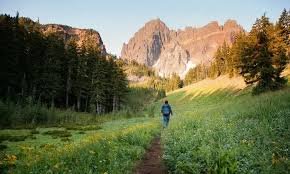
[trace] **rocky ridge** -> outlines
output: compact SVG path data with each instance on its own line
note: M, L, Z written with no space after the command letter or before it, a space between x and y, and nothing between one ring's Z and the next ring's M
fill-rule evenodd
M106 50L101 37L99 33L96 31L92 29L84 29L74 28L69 26L57 24L47 24L41 26L41 29L44 34L53 33L57 33L61 36L62 36L65 41L71 38L73 38L75 39L78 46L83 46L81 45L85 42L83 41L90 41L90 43L99 48L100 52L104 54L106 54Z
M121 53L121 59L132 60L137 62L154 68L159 75L167 77L174 73L176 73L182 77L184 77L187 71L192 68L201 63L209 63L213 58L215 52L219 46L226 42L231 45L234 41L235 35L244 29L234 20L229 20L224 23L224 25L219 25L218 22L214 21L200 28L192 27L187 27L183 30L170 30L166 25L166 24L159 19L155 19L148 22L131 38L127 44L124 43Z

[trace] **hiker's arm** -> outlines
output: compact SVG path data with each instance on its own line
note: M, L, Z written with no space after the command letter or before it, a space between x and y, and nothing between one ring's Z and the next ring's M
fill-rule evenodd
M173 113L170 105L170 114L173 115Z

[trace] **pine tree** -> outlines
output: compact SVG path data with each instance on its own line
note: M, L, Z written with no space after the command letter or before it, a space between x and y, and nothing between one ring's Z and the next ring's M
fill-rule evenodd
M195 82L196 82L196 73L194 68L191 68L187 73L184 80L184 84L187 85L191 84Z
M73 79L75 79L78 60L78 52L76 42L74 39L70 39L66 44L65 59L65 65L64 69L65 69L64 75L65 81L65 103L66 108L68 108L70 103L70 101L69 99L72 94L73 83Z
M47 41L47 46L44 57L45 57L45 61L43 67L40 77L40 82L39 87L41 92L39 97L43 97L47 102L50 101L50 105L54 107L55 100L64 88L64 86L62 86L61 71L61 65L63 62L65 58L64 51L64 45L63 41L59 39L57 35L52 34L47 37L46 43Z
M278 18L277 27L280 31L279 30L279 35L280 35L287 46L290 47L290 9L288 12L284 7L284 9L279 19Z
M255 24L254 24L249 36L240 38L237 42L236 46L234 47L235 51L238 61L238 66L241 70L241 75L245 78L245 82L249 84L257 83L253 91L254 94L258 94L265 91L270 90L274 90L279 88L283 86L286 82L279 76L285 67L285 53L282 49L281 51L281 47L278 47L278 52L282 51L282 54L278 53L275 57L275 52L271 51L271 45L273 37L274 26L270 23L268 18L264 15L259 20L258 18Z
M120 106L123 101L122 99L124 98L126 93L127 93L127 88L128 82L124 73L123 74L122 65L118 64L118 62L115 62L116 58L115 56L110 55L109 58L109 64L111 64L112 70L112 88L113 86L112 90L113 96L112 94L113 99L112 104L112 110L115 111L119 110L122 107Z
M183 87L183 83L179 76L175 73L173 73L168 81L167 80L166 89L168 91L172 91L176 89L178 89Z

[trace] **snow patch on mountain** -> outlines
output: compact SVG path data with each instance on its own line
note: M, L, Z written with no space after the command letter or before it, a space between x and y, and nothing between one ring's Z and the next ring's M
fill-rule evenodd
M195 65L190 59L186 64L186 69L185 70L181 75L182 80L184 77L185 79L185 76L187 73L191 68L195 68L196 67L196 63Z

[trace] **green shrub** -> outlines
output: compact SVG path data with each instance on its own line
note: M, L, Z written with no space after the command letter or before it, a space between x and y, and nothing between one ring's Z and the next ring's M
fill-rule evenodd
M44 132L41 134L45 135L49 135L53 137L54 138L66 138L71 136L73 135L69 132L65 130L52 130Z

